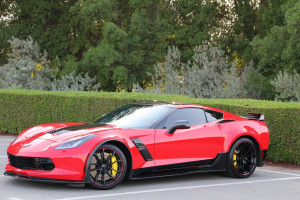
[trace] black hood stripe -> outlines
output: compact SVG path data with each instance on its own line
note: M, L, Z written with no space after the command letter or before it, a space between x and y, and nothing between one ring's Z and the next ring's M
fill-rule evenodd
M86 129L100 127L107 126L107 124L103 124L89 123L84 123L86 124L78 125L70 126L66 127L53 130L52 130L46 133L55 134L61 134L73 131L83 130Z

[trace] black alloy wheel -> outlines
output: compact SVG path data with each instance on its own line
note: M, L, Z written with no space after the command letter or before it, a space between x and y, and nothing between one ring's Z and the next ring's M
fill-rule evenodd
M249 139L245 138L240 138L242 139L237 140L231 148L229 152L229 157L227 161L227 171L226 171L229 176L237 178L246 178L252 175L256 167L257 161L257 149L254 143Z
M113 145L105 144L96 150L92 157L90 162L88 165L88 172L90 177L90 181L89 185L97 189L109 189L121 183L125 176L127 168L126 158L121 150L117 147Z

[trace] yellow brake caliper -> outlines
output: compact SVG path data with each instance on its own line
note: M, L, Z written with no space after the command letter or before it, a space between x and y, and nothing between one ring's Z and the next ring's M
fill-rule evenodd
M237 159L236 161L237 156L237 152L236 149L233 155L233 162L235 168L237 164Z
M114 178L117 174L118 167L118 163L116 162L117 160L115 156L112 156L111 161L111 163L113 163L111 167L113 170L111 170L111 173Z

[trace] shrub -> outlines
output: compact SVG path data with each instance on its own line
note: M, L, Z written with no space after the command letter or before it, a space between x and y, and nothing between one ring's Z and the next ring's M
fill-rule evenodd
M27 40L22 40L13 37L9 42L11 45L12 52L8 55L8 63L1 67L0 68L0 88L20 88L32 90L56 90L60 91L65 90L70 90L85 91L98 90L101 84L96 84L96 79L88 77L88 73L84 76L78 75L77 77L74 72L64 76L60 79L56 79L57 70L50 66L50 62L47 58L47 52L40 53L40 49L37 43L33 42L33 40L30 36Z
M285 72L281 72L281 70L272 82L271 80L271 83L276 89L277 94L276 97L277 100L286 101L295 101L300 102L300 74L297 73L295 69L293 74L290 74L284 71Z
M35 44L30 36L27 40L22 40L13 37L9 42L11 46L11 52L8 56L8 63L1 67L0 68L0 88L20 87L25 89L44 90L49 90L51 82L51 80L55 78L54 74L56 70L49 68L50 62L47 58L47 52L40 53L40 49L36 42Z
M0 131L14 133L18 133L27 128L39 124L57 122L92 122L104 114L126 104L134 102L155 100L171 102L177 102L199 104L218 108L240 115L247 115L248 112L263 113L270 133L270 145L267 159L274 161L282 161L300 164L300 139L299 135L300 113L300 103L289 103L269 101L244 99L197 99L184 96L174 95L159 95L139 93L81 92L70 91L64 92L55 91L51 92L43 91L33 91L4 89L0 89Z

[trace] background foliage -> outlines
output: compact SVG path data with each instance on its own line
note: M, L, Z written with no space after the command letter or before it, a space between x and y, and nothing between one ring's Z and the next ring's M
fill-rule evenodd
M265 90L259 94L253 93L258 99L274 99L276 95L276 89L269 83L282 71L291 75L295 72L300 74L300 17L299 13L300 2L296 0L173 0L69 0L62 1L58 0L47 1L39 0L2 0L0 4L0 67L8 63L11 50L10 40L15 37L25 41L30 35L38 45L42 52L47 51L48 59L60 72L55 75L59 78L74 72L83 76L87 73L101 84L101 90L108 91L130 91L137 82L144 89L151 85L152 78L149 74L155 74L155 65L165 62L168 48L174 46L180 51L183 64L193 60L194 49L199 46L205 41L212 41L224 51L229 63L236 63L238 77L240 70L252 62L258 77L252 76L253 81L258 81ZM256 91L255 87L248 90Z
M284 161L300 163L299 124L299 104L250 100L246 98L300 102L300 2L296 0L113 0L1 0L0 5L0 88L16 88L42 90L122 91L122 93L110 93L46 92L15 90L0 90L0 131L16 133L32 125L49 122L70 121L93 121L101 115L130 102L156 99L160 100L196 103L217 107L235 113L244 115L248 112L257 112L265 114L271 135L271 142L269 158L274 161ZM183 96L174 96L165 94L176 94L199 98L194 99ZM242 99L209 99L205 98L244 98ZM154 94L141 94L136 92L152 93Z
M61 92L29 91L23 90L6 90L0 89L0 131L18 133L25 129L38 124L58 122L84 122L88 121L93 122L104 114L126 104L139 101L149 101L153 100L200 104L218 108L240 115L247 115L248 112L263 113L270 133L270 145L268 155L268 159L274 161L283 161L300 164L300 140L299 136L300 112L300 105L297 103L284 103L280 102L256 100L224 99L198 99L175 95L159 95L135 93L112 93L104 92L100 93L92 92L73 92L75 91Z

